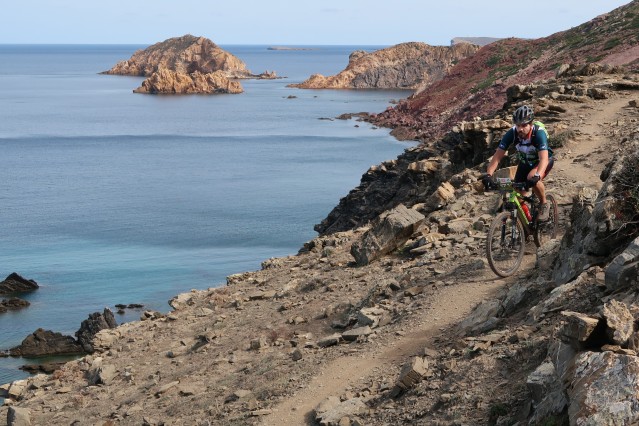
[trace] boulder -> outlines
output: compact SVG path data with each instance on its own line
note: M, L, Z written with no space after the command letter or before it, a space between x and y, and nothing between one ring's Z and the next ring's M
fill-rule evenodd
M634 318L627 306L623 302L619 302L615 300L612 300L604 304L601 314L606 320L607 328L606 333L611 342L617 345L625 345L634 331Z
M568 411L570 424L636 424L639 420L639 400L636 393L639 388L639 359L635 356L621 355L610 352L582 352L575 357L574 374L571 378L567 390L570 402Z
M561 331L561 339L566 343L571 345L576 350L581 350L589 341L596 340L599 334L597 331L600 327L600 320L597 318L593 318L586 315L575 312L567 311L562 311L561 313L564 318L565 323Z
M0 282L0 295L6 295L33 291L39 288L38 284L33 280L29 280L25 278L14 272L7 276L4 281Z
M113 365L107 364L105 366L103 358L99 357L95 358L90 367L86 373L87 380L89 385L95 385L99 384L108 385L112 383L113 379L117 376L117 370Z
M473 310L466 319L463 320L458 326L459 332L463 334L475 334L487 331L494 328L499 323L499 317L503 311L503 307L501 301L497 299L488 299L480 302Z
M428 362L426 359L419 357L415 357L402 366L396 386L404 390L410 389L422 380L428 373Z
M315 409L316 420L323 426L336 426L344 424L351 424L349 419L348 423L343 423L343 419L352 416L366 412L369 409L362 399L358 398L354 398L343 401L332 395L318 405Z
M371 227L363 236L361 240L352 245L351 252L358 265L366 265L373 261L394 250L406 241L415 231L424 220L424 216L415 210L409 209L401 204L389 211L382 213L374 222Z
M30 304L29 302L18 298L13 297L15 298L3 299L0 302L0 313L6 312L9 310L16 310L24 308L29 306Z
M7 414L7 426L28 426L32 424L31 419L31 414L30 410L26 408L17 407L9 406Z
M83 347L72 337L48 330L40 328L33 333L25 338L19 346L9 349L9 354L12 356L37 357L55 355L78 355L84 353Z
M611 293L622 288L627 287L633 283L636 287L638 285L639 263L639 237L630 243L624 251L613 259L611 263L606 267L605 276L605 281L606 287Z
M117 327L117 323L111 310L106 307L102 313L96 312L89 315L87 320L82 321L80 328L75 334L79 344L80 344L85 352L89 353L93 353L95 349L94 348L93 341L96 334L103 329L111 329Z

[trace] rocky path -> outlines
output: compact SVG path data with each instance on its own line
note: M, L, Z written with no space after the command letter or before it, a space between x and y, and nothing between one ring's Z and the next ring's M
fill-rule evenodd
M490 270L486 270L482 275L471 281L441 288L430 301L430 306L418 313L414 321L422 326L376 349L348 357L338 358L328 365L303 389L273 409L273 414L263 420L263 426L296 426L307 423L318 404L331 395L338 396L344 394L350 388L368 381L369 377L377 374L382 370L401 365L412 356L422 355L425 348L433 347L434 339L438 334L463 320L478 302L492 297L501 289L517 278L498 279ZM526 256L524 268L531 267L534 262L533 256Z
M577 139L570 144L569 148L557 164L557 173L575 183L588 185L598 190L601 185L599 176L607 161L611 157L612 153L609 142L615 142L615 128L626 125L626 116L630 113L624 109L628 104L628 97L620 96L605 102L596 103L591 107L587 107L577 114L573 122L578 135Z
M459 282L438 290L430 301L430 306L419 313L414 322L423 326L384 345L379 349L337 359L325 366L306 387L273 408L273 414L264 418L262 422L264 426L308 424L313 417L313 409L329 396L339 396L345 394L349 389L370 381L370 377L389 367L403 364L409 357L423 354L424 348L432 347L435 338L443 330L448 330L467 316L479 301L487 299L517 280L517 276L498 280L490 269L485 269L483 273L471 282ZM577 123L578 137L562 154L549 186L551 191L560 189L552 187L553 181L560 183L567 181L578 186L591 186L598 190L601 185L599 176L611 154L611 142L615 142L614 126L623 125L629 113L623 109L629 104L626 95L608 101L585 106L571 122ZM523 270L534 267L534 255L524 258ZM568 202L569 198L567 193L563 201Z

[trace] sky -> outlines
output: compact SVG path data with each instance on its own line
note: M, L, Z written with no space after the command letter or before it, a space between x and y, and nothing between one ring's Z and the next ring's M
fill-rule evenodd
M0 30L0 44L131 44L150 45L170 38L189 34L206 37L218 44L313 45L393 45L404 42L419 41L434 45L448 45L453 37L499 37L540 38L571 28L631 2L627 0L538 0L534 1L472 0L441 1L415 0L326 0L308 3L303 0L249 0L216 2L211 0L113 0L103 1L81 0L14 0L3 2Z

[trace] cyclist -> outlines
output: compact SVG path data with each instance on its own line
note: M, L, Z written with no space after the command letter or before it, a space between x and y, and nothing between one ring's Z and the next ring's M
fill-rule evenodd
M493 182L492 175L495 171L500 161L505 155L509 146L514 142L518 153L519 161L514 180L518 183L526 182L540 200L540 212L537 220L544 221L549 220L550 205L546 202L545 187L542 180L552 169L554 162L552 151L548 145L548 135L543 123L537 121L533 122L534 116L533 109L527 105L523 105L514 112L513 119L514 126L503 136L496 151L488 165L486 174L482 176L482 182L488 190Z

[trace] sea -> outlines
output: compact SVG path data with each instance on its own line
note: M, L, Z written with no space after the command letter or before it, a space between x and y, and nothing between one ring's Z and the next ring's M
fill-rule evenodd
M180 293L224 285L227 275L260 269L262 260L296 254L303 244L317 235L313 229L350 190L370 166L395 157L412 145L394 140L388 130L355 120L335 120L340 113L380 112L411 92L387 90L306 90L287 88L287 84L301 82L314 73L333 75L346 67L350 53L356 50L374 51L386 46L297 46L293 49L271 50L265 45L230 45L221 47L243 60L252 72L275 71L281 80L241 80L245 92L237 95L134 95L144 78L99 74L147 45L0 45L0 281L13 272L38 283L39 289L22 297L32 304L26 309L0 314L0 350L10 349L40 327L72 336L89 314L122 304L143 304L144 308L115 313L118 323L137 320L145 309L169 312L168 300ZM0 384L29 376L18 367L43 361L0 357Z

